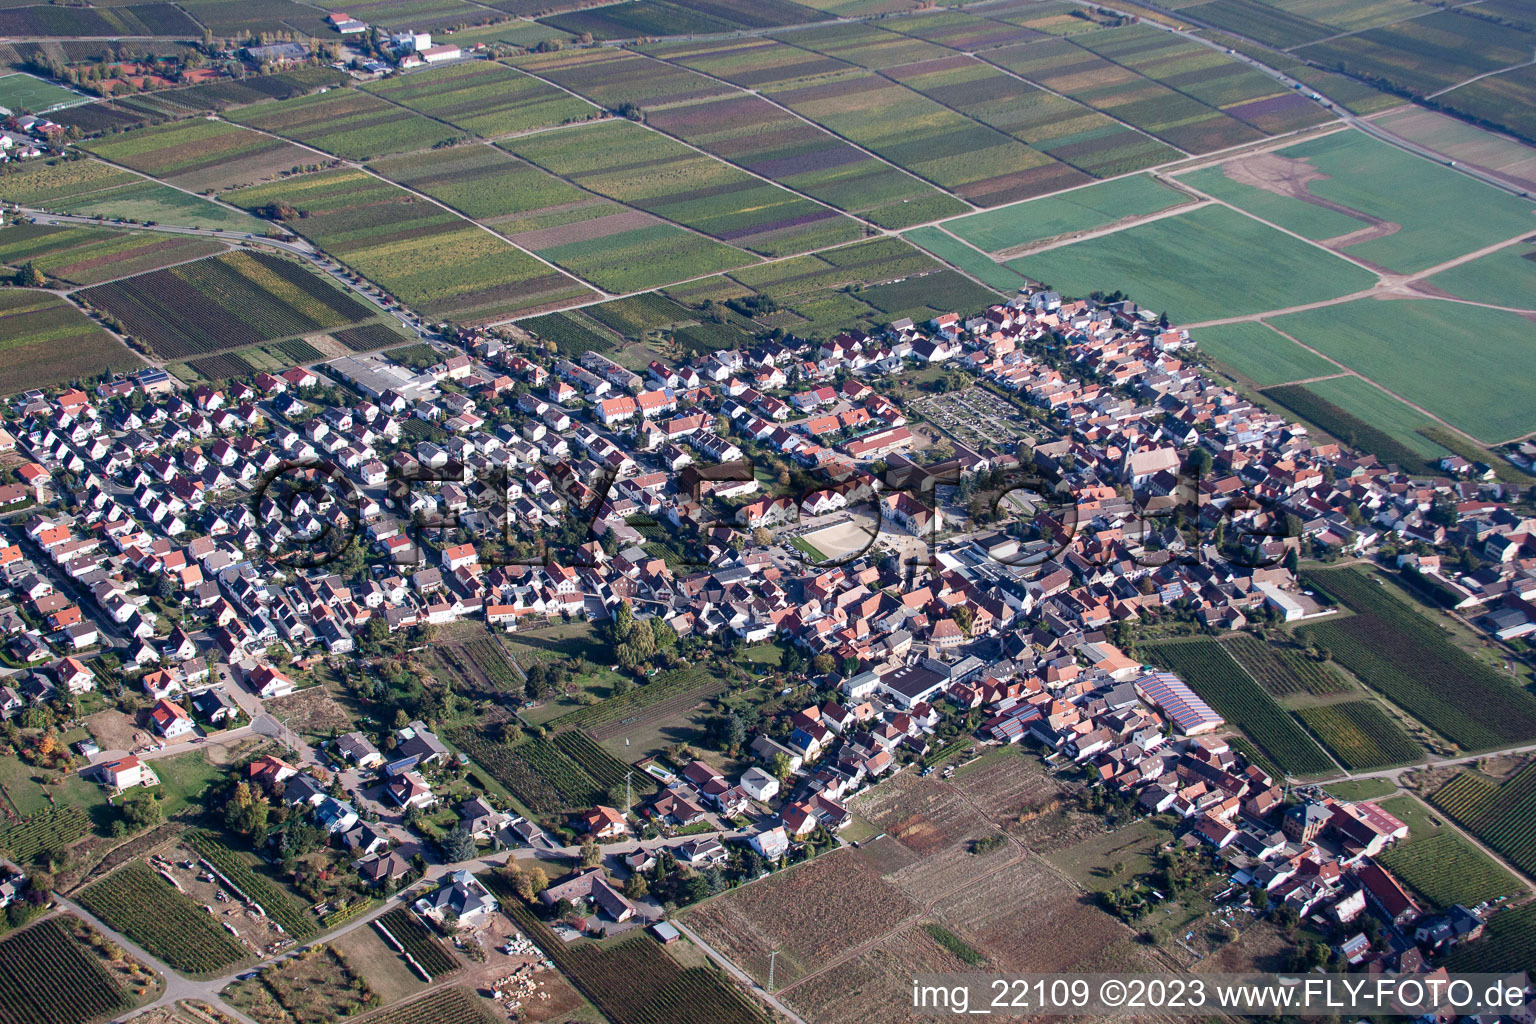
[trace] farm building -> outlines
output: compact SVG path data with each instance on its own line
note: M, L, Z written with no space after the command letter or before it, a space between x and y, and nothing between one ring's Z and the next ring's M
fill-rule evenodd
M1192 736L1213 731L1225 721L1214 710L1180 679L1171 672L1153 672L1142 677L1135 683L1138 693L1170 718L1184 735Z

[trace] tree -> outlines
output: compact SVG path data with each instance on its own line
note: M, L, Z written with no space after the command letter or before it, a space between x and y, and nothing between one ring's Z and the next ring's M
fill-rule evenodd
M769 771L782 783L786 782L791 775L793 770L790 757L782 752L774 753L771 760Z
M264 797L247 783L242 781L235 786L224 808L224 819L227 826L241 834L255 838L265 834L269 817L270 805Z
M441 846L445 860L454 863L472 859L476 852L475 839L467 824L462 823L441 840Z
M598 866L602 859L602 849L595 841L589 838L580 847L579 862L582 869Z
M46 283L46 278L40 271L36 269L33 263L29 261L22 265L18 274L18 284L23 287L43 287Z
M625 895L632 900L641 900L649 893L649 886L644 876L637 871L627 880L624 887Z

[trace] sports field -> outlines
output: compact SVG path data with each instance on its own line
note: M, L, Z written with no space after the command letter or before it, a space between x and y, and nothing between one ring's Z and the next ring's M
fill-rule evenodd
M1199 349L1260 387L1266 387L1343 372L1337 366L1309 351L1260 322L1248 321L1202 328L1191 335Z
M1016 249L1038 241L1105 228L1123 220L1144 216L1192 202L1191 197L1146 175L1136 175L1074 189L1068 192L955 219L945 224L946 230L985 251L995 253Z
M1515 313L1435 300L1382 301L1367 299L1274 318L1277 327L1484 441L1497 442L1536 430L1536 412L1528 398L1536 392L1536 366L1530 358L1531 321Z
M14 114L25 112L43 113L61 105L86 102L87 97L63 87L23 73L0 75L0 106Z
M1167 313L1174 322L1193 322L1277 309L1366 290L1377 282L1374 275L1230 209L1210 205L1120 231L1009 261L1008 266L1069 296L1118 290L1142 306ZM1255 251L1265 253L1263 261L1249 258Z
M1533 204L1356 131L1343 131L1269 153L1246 156L1183 176L1179 180L1306 238L1326 243L1351 257L1399 273L1418 272L1536 228Z

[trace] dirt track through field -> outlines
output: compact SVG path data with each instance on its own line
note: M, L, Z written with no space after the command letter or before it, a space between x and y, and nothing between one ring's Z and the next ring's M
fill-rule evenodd
M1311 165L1308 160L1283 157L1272 151L1232 160L1222 166L1223 173L1229 180L1327 209L1364 223L1366 227L1331 238L1321 240L1320 244L1335 249L1359 244L1394 234L1402 228L1399 224L1370 216L1347 206L1315 195L1309 187L1312 182L1328 180L1329 176Z

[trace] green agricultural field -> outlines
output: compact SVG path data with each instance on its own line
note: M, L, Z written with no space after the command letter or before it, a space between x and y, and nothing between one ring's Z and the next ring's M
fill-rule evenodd
M343 169L300 176L232 193L225 198L249 209L260 209L274 203L288 204L307 215L289 226L410 305L430 316L474 322L497 318L593 296L591 290L451 212L413 198L399 187L358 170Z
M651 288L757 262L751 254L583 190L509 154L487 146L458 146L446 149L385 159L369 165L376 172L424 193L497 230L514 243L611 292L625 292Z
M1357 377L1341 377L1305 385L1286 385L1269 388L1261 394L1268 403L1297 416L1354 449L1376 455L1385 464L1394 464L1402 468L1423 467L1449 453L1414 431L1417 426L1426 422L1406 406ZM1361 417L1384 418L1385 427ZM1326 385L1330 398L1320 393Z
M1328 241L1353 258L1403 274L1421 271L1536 227L1532 202L1490 187L1458 172L1352 130L1313 139L1257 158L1244 158L1183 176L1180 180L1279 226L1316 241ZM1232 179L1283 172L1300 177L1314 202ZM1358 231L1363 233L1354 240L1345 239Z
M1083 182L1085 174L997 130L983 125L883 75L854 70L805 82L792 82L768 92L770 98L887 160L979 206L991 206L1041 195Z
M0 233L0 264L16 267L29 262L49 280L76 285L88 285L222 252L227 246L215 239L155 232L102 228L16 224Z
M318 161L315 154L292 144L234 124L200 119L174 122L101 138L83 147L99 156L192 191L227 188L233 185L263 180Z
M260 225L250 216L95 160L32 162L16 172L0 178L0 201L56 212L146 222L250 232L259 231Z
M782 256L852 240L863 234L858 222L697 152L672 139L623 119L517 138L500 144L514 154L586 189L743 248L771 256Z
M1470 906L1522 891L1521 883L1506 869L1449 827L1428 831L1414 828L1409 837L1384 850L1378 859L1385 867L1436 908L1446 909L1455 904ZM1411 797L1401 797L1396 800L1415 800Z
M1449 641L1442 627L1390 592L1378 577L1351 568L1307 573L1305 582L1342 602L1356 614L1299 627L1298 635L1325 648L1342 667L1422 722L1468 750L1491 749L1529 741L1536 733L1536 698L1501 673Z
M1536 868L1536 798L1536 764L1528 764L1504 783L1497 784L1483 776L1463 771L1430 796L1431 801L1462 824L1467 830L1508 859L1521 870L1530 873Z
M1369 770L1419 760L1426 756L1422 747L1408 736L1396 722L1370 699L1303 708L1297 714L1344 766L1352 771Z
M1201 351L1260 387L1266 387L1343 372L1338 366L1302 347L1261 322L1246 321L1201 328L1191 335Z
M1428 278L1426 283L1460 298L1478 302L1521 309L1536 309L1536 248L1526 242L1520 242L1472 261L1459 265Z
M1367 300L1276 317L1273 325L1478 438L1492 443L1536 430L1536 413L1526 399L1536 391L1536 365L1528 358L1532 324L1517 313L1427 299L1383 302Z
M225 931L201 906L177 890L141 861L134 861L81 891L77 897L82 905L109 927L124 934L175 969L192 974L213 974L246 957L246 949Z
M869 69L878 70L952 55L948 48L908 35L904 35L870 23L832 25L777 34L783 42Z
M1457 948L1444 963L1451 972L1505 973L1515 971L1529 972L1536 971L1536 903L1527 903L1517 907L1511 906L1502 907L1489 921L1484 937L1478 941Z
M489 137L589 118L600 113L593 105L503 64L476 61L460 63L380 80L365 86L366 90L406 107L478 135Z
M1437 97L1435 102L1444 108L1482 124L1508 131L1530 142L1536 142L1536 67L1525 66L1481 79Z
M1191 197L1146 175L1136 175L1075 189L1063 194L1016 204L946 222L944 229L986 252L1006 252L1045 240L1107 228L1122 221L1146 216L1193 202Z
M462 132L441 122L416 114L357 89L337 89L305 97L255 104L228 115L234 121L295 140L340 157L357 160L367 160L394 153L425 150L459 137Z
M1011 261L1007 265L1070 296L1084 296L1094 291L1120 291L1146 308L1167 312L1174 321L1186 323L1265 311L1362 291L1374 285L1376 276L1225 207L1207 206ZM1249 256L1262 251L1266 259L1257 262Z
M540 18L539 22L573 35L590 33L593 38L601 40L727 32L741 25L657 0L635 0L635 2L576 11Z
M1268 134L1280 134L1331 120L1334 116L1325 108L1247 64L1202 43L1175 35L1145 22L1078 36L1071 42L1195 100ZM1327 29L1318 27L1319 36L1333 34Z
M1381 80L1416 96L1442 90L1473 77L1530 60L1530 51L1536 43L1536 34L1449 10L1440 11L1298 48L1296 55L1323 66L1370 80Z
M649 330L690 322L695 319L692 311L667 297L655 292L614 300L584 309L585 315L628 338L639 339Z
M1193 97L1087 49L1074 38L1044 40L979 53L981 58L1048 89L1058 92L1130 125L1187 153L1204 153L1265 138L1263 131ZM1079 37L1102 47L1122 38L1113 31L1091 32Z
M596 48L523 55L511 61L521 70L584 97L599 107L613 110L628 102L644 108L648 114L674 105L735 93L731 87L685 68L673 65L628 49Z
M1282 697L1306 693L1317 696L1346 692L1350 686L1329 664L1312 659L1299 649L1281 645L1275 641L1265 641L1240 633L1223 643L1225 648L1243 668L1273 696Z
M63 87L27 74L0 74L0 107L14 114L28 112L40 114L60 106L86 102L87 97Z
M139 368L144 362L118 340L63 299L48 292L10 288L0 290L0 394L12 394L25 388L49 386L110 370L123 371Z
M381 311L291 258L243 249L92 287L77 293L81 300L115 318L125 333L140 340L165 359L178 359L355 325L374 319Z
M975 249L937 227L923 227L904 233L902 238L919 246L967 274L1005 294L1014 292L1026 285L1025 280L1013 270L992 260L990 256Z
M1179 158L1179 151L1075 101L1037 87L974 57L949 56L890 69L885 73L938 102L1005 133L1091 176L1103 178L1127 173Z
M1287 773L1304 776L1324 773L1334 769L1333 763L1305 730L1258 685L1216 640L1202 639L1171 642L1143 648L1148 658L1178 675L1231 724L1242 729L1278 767Z

